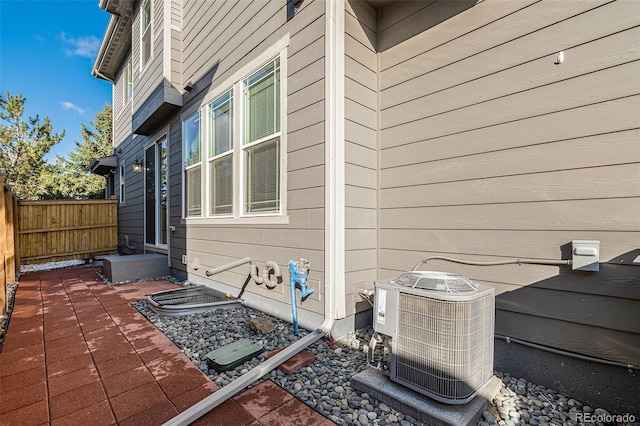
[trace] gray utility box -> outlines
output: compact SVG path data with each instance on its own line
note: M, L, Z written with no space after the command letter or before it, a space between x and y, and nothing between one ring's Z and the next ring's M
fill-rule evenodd
M168 258L166 255L158 254L139 254L135 255L115 256L108 256L103 259L103 274L108 278L110 282L114 283L144 279L151 279L169 275Z

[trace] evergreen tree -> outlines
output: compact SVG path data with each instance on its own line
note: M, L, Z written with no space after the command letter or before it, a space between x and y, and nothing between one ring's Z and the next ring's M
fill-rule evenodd
M46 175L49 171L44 158L51 148L62 140L64 133L53 133L53 128L47 116L41 121L38 115L23 121L24 107L26 100L21 94L14 96L7 90L7 100L0 98L0 175L4 176L6 182L15 185L15 189L23 199L39 199L46 190L43 185Z
M93 159L112 155L112 108L110 104L105 104L103 110L96 114L95 119L89 127L83 123L81 127L81 134L83 141L75 141L75 149L69 153L68 158L57 156L56 161L50 172L53 179L48 182L48 191L52 197L59 198L88 199L104 198L106 182L104 177L88 173L87 168Z

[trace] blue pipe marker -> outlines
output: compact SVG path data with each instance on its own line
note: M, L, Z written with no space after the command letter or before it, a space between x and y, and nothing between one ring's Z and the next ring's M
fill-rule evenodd
M298 325L296 299L296 288L301 289L301 303L305 301L314 291L313 289L307 287L306 284L308 276L310 264L308 260L304 259L297 261L292 260L289 262L290 284L291 293L292 315L293 319L294 335L298 337Z

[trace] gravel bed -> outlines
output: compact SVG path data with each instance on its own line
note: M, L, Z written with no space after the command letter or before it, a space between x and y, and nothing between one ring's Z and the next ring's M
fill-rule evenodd
M177 317L164 316L156 313L149 308L145 300L132 303L134 307L179 347L188 358L218 386L225 386L265 360L263 355L299 339L294 336L291 324L248 307L237 307ZM365 352L352 343L336 342L332 349L328 339L322 339L306 348L316 356L314 362L290 375L286 375L277 369L266 375L262 380L270 379L316 411L340 425L420 425L415 419L396 411L351 387L349 378L366 368ZM261 343L265 350L262 354L228 371L219 373L207 367L206 356L208 352L237 340L242 337ZM248 323L252 318L267 318L275 325L275 331L264 335L258 334L249 328ZM368 341L371 330L359 332L358 339ZM300 330L300 338L306 334L307 330Z
M14 304L15 294L17 290L17 285L11 284L7 284L7 310L5 315L0 315L0 352L1 352L11 316L13 309Z
M293 333L291 324L248 307L238 307L188 315L181 317L170 317L155 313L148 306L146 301L133 302L134 307L179 347L188 358L218 386L225 386L263 361L265 354L297 340ZM349 378L367 368L366 349L373 330L365 329L349 335L331 348L328 339L321 339L308 348L315 356L315 362L288 376L276 369L261 380L270 379L316 411L340 425L421 425L422 423L351 387ZM601 408L592 408L556 391L499 372L495 373L503 382L502 389L478 422L478 426L497 425L557 425L596 424L596 418L605 419L611 415ZM234 341L242 337L261 343L266 350L263 354L228 371L220 373L208 368L206 358L208 352ZM249 320L256 317L267 318L275 324L275 331L265 335L257 334L248 327ZM593 422L575 420L582 420L590 416ZM301 329L300 336L306 335L306 331Z

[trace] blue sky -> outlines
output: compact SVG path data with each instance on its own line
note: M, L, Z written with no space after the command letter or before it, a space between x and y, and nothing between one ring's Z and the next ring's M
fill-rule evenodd
M64 156L75 147L74 141L81 141L80 130L81 122L89 125L106 103L111 103L111 84L91 76L91 70L111 14L98 8L98 0L0 0L0 92L5 99L7 90L13 95L21 93L27 98L24 118L38 114L42 117L49 116L55 132L67 131L63 141L52 149L46 159L54 159L56 154Z

